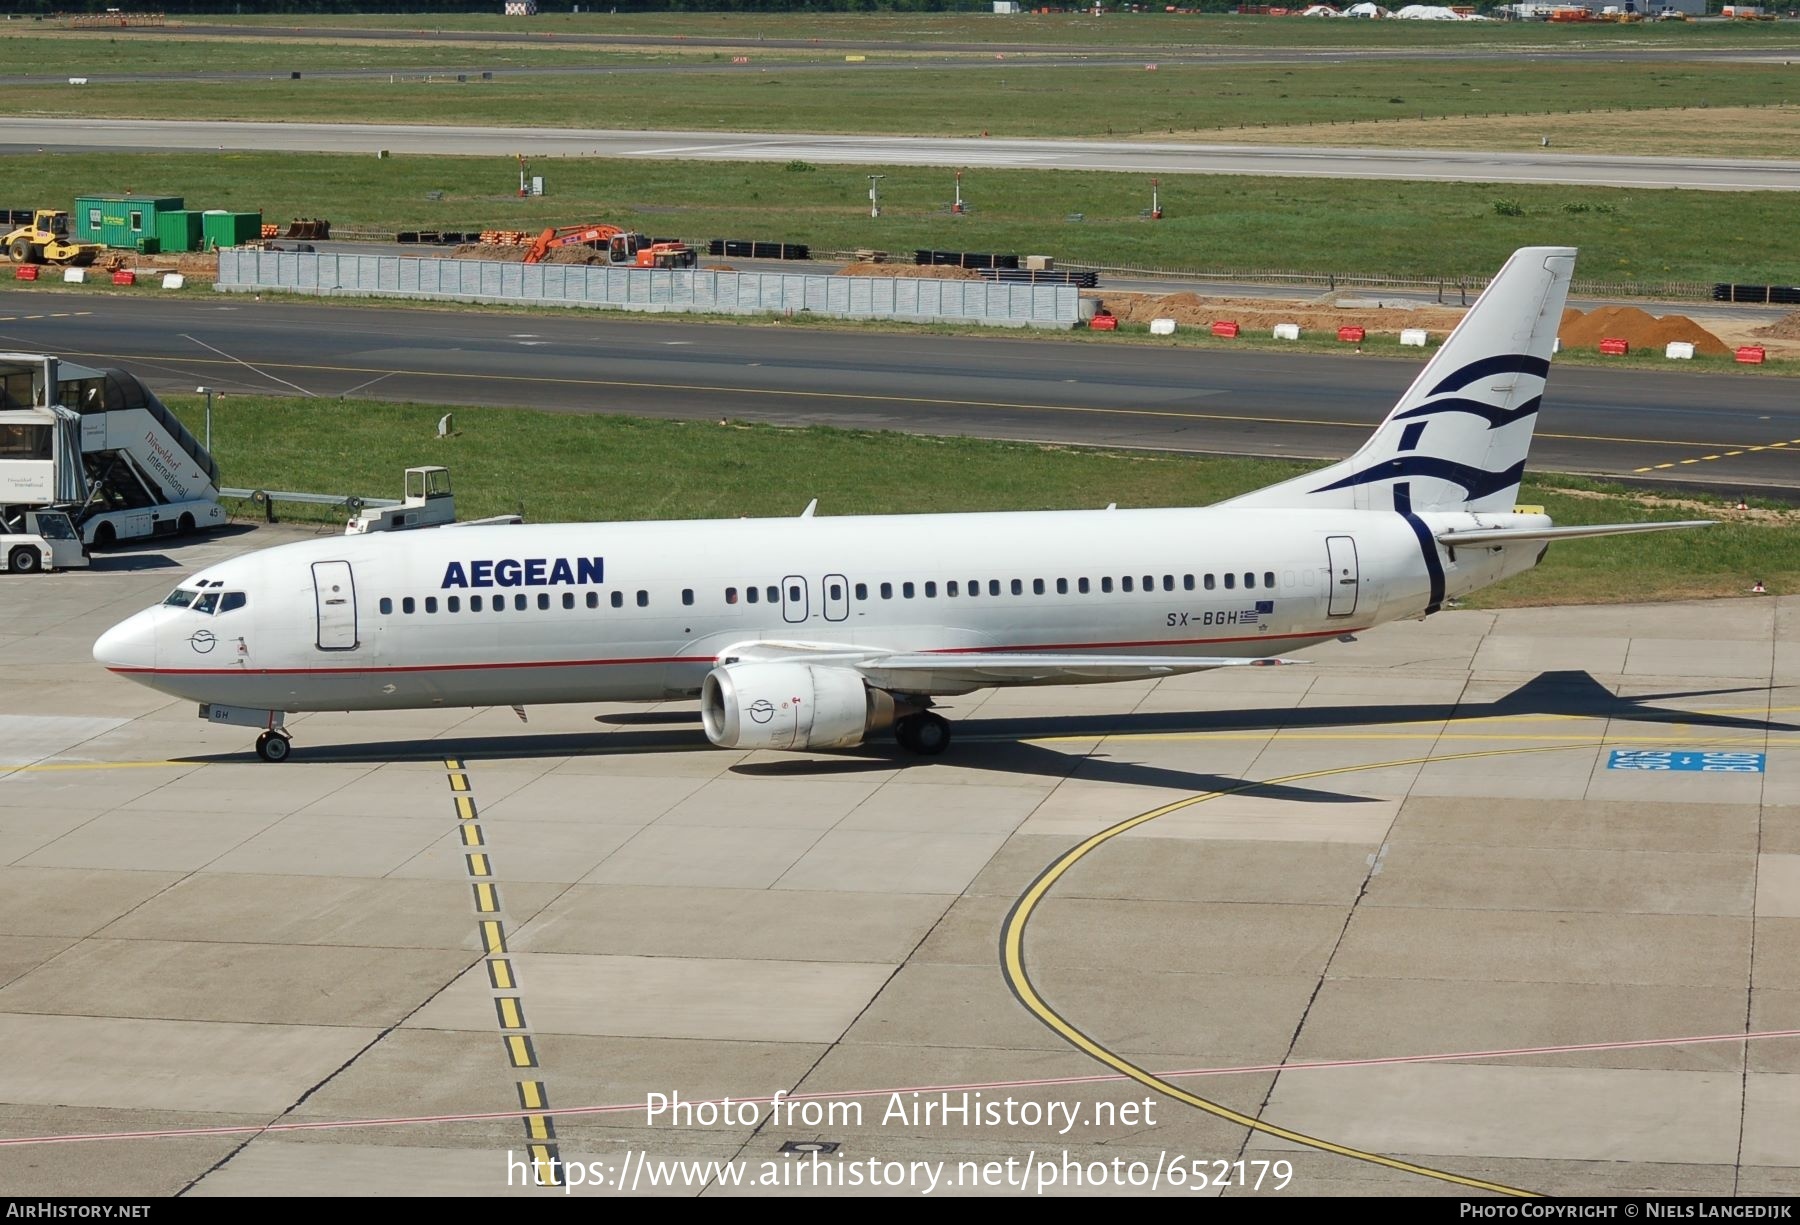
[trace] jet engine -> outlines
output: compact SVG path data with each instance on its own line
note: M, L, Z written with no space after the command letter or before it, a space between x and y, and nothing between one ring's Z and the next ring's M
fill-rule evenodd
M896 714L894 695L870 685L851 668L790 662L753 662L722 665L713 669L704 680L701 702L705 733L715 745L728 748L793 750L849 747L859 744L868 733L892 726Z

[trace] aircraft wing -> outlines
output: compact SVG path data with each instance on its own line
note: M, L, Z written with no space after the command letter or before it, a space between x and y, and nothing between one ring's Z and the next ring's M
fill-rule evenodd
M1254 659L1215 657L966 652L905 654L875 657L854 664L856 670L878 687L903 691L924 692L954 687L1085 683L1147 679L1238 666L1278 666L1301 662L1277 658Z
M720 653L720 663L783 661L850 668L878 687L903 692L946 694L993 686L1096 683L1154 678L1228 667L1279 666L1305 662L1273 657L1265 658L1084 654L1080 653L959 651L951 652L884 652L854 645L795 641L765 641L745 644Z

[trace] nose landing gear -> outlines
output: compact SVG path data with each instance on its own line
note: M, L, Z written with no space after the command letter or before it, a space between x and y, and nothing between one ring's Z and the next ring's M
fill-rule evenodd
M286 760L291 752L291 735L284 730L269 730L261 733L255 743L256 752L264 760L270 762L280 762Z

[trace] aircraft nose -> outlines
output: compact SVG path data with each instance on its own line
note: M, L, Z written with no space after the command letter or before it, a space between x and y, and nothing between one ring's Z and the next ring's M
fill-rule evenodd
M136 615L110 628L94 643L93 656L97 662L110 669L120 671L147 670L155 667L155 653L154 613L148 611Z

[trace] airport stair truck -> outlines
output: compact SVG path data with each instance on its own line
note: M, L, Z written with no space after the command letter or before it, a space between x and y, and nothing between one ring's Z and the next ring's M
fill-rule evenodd
M55 429L40 419L33 443L59 477L47 482L41 470L32 475L19 465L35 462L0 454L0 517L20 515L27 510L55 507L69 511L85 544L104 546L123 540L179 535L224 525L227 517L218 499L218 465L190 432L135 376L124 371L91 369L44 355L0 354L0 409L13 410L20 405L68 413L74 420L57 414ZM77 471L84 483L78 491L73 477ZM19 476L16 489L8 473ZM54 386L54 397L43 393Z

